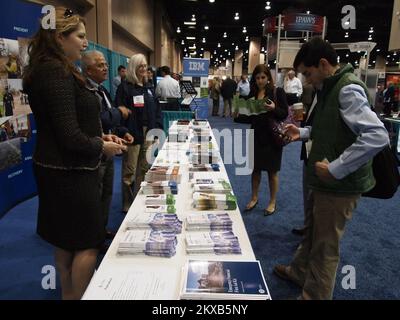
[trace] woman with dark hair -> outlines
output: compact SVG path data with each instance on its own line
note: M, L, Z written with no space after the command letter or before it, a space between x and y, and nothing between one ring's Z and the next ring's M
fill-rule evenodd
M80 299L92 277L97 260L98 248L105 240L105 232L102 215L99 182L99 166L102 157L121 153L125 148L116 136L103 136L99 115L100 107L97 96L85 86L85 80L73 63L81 59L81 54L88 46L84 20L70 10L63 8L56 8L56 29L40 29L34 37L29 47L30 62L25 70L23 82L24 92L28 93L30 103L37 125L37 140L33 160L34 173L38 189L39 201L37 232L41 237L55 247L55 262L60 279L63 299Z
M280 171L282 155L282 147L276 145L273 140L268 125L269 118L273 118L277 120L284 120L288 115L288 106L285 93L283 89L275 87L270 71L267 66L261 64L256 66L252 74L251 81L251 91L248 98L254 98L258 100L265 99L270 99L265 106L267 112L256 115L246 116L247 115L234 114L235 122L247 123L251 123L251 129L254 129L254 167L252 175L252 197L250 201L247 205L245 211L250 211L255 208L258 202L258 193L261 180L261 175L262 171L267 171L269 180L270 196L269 204L264 211L264 215L272 215L276 209L276 198L279 185L278 172Z

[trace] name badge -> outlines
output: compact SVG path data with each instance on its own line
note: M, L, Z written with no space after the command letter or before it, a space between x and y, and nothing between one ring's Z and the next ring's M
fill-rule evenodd
M133 99L133 106L136 108L143 108L144 106L144 96L142 95L140 96L134 96Z

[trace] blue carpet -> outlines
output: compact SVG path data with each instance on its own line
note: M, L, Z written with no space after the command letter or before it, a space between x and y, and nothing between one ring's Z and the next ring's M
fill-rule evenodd
M398 192L393 199L387 200L377 200L362 198L347 228L341 244L341 261L338 271L334 299L400 299L400 279L398 271L400 264L400 257L399 206L400 195ZM273 299L285 299L297 296L300 292L298 288L291 284L276 278L272 273L273 266L278 263L289 263L300 240L297 236L291 234L291 229L302 225L303 219L301 179L300 144L293 144L285 147L282 168L280 175L280 190L278 196L278 209L276 215L264 217L262 211L267 206L268 194L267 177L264 173L257 208L250 213L243 214L243 218L256 256L261 262ZM44 266L54 264L52 248L35 234L36 222L37 197L18 206L5 215L0 221L0 299L60 299L61 295L58 284L56 290L43 290L41 282L45 275L41 273ZM227 171L235 193L238 197L239 207L243 209L250 197L250 176L236 176L234 165L226 165ZM121 199L120 174L121 160L116 158L115 187L110 217L109 227L116 230L124 217L121 213ZM356 290L344 290L341 285L344 276L341 271L344 265L353 265L356 270ZM214 129L245 129L247 125L233 124L231 120L214 117L209 120Z

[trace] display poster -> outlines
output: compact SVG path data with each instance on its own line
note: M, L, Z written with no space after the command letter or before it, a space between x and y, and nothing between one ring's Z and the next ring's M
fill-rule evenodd
M307 31L317 33L322 33L324 25L324 19L323 17L310 14L305 14L298 13L294 14L288 14L283 17L284 31Z
M36 137L36 130L33 116L29 105L28 96L22 92L22 72L28 61L28 50L29 38L33 36L39 26L39 20L41 16L41 6L23 1L0 1L0 11L2 15L0 22L0 217L17 204L36 194L36 185L34 181L32 167L32 158Z
M192 82L193 86L197 92L197 96L193 101L191 105L191 109L196 112L198 119L207 119L209 106L208 105L209 98L208 87L208 81L210 61L209 59L184 58L183 63L183 80L188 80Z

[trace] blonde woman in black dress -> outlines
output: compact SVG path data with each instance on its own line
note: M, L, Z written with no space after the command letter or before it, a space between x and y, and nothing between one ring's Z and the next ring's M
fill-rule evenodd
M272 215L276 210L276 201L279 184L278 172L280 172L282 155L282 147L276 145L274 142L267 124L269 118L280 120L286 119L288 115L288 106L284 90L280 88L275 88L271 73L267 66L260 64L255 67L251 79L251 91L248 98L263 99L269 98L271 103L266 103L265 107L267 112L262 114L249 116L238 114L235 115L235 122L246 123L251 124L251 129L254 129L254 168L252 174L252 196L244 211L250 211L255 208L258 202L258 195L262 171L267 171L269 184L270 196L269 202L267 207L264 211L264 215Z

